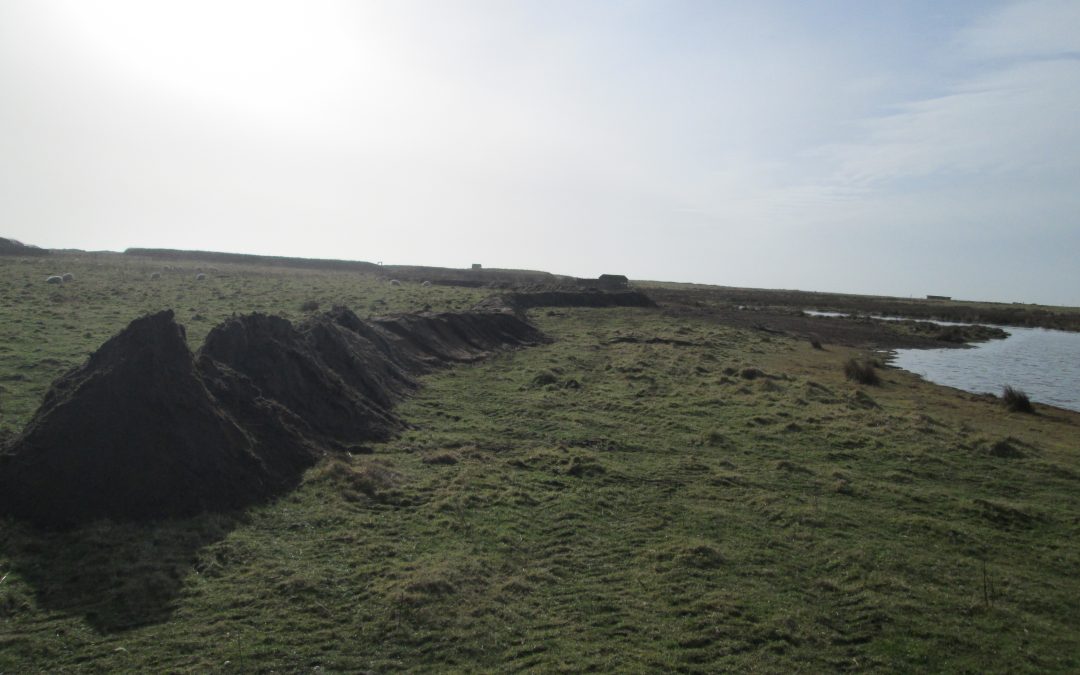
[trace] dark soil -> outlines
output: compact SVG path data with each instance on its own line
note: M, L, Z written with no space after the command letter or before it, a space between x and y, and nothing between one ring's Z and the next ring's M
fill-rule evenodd
M137 319L103 345L83 365L55 381L27 428L0 456L0 511L46 526L64 527L101 518L138 521L238 508L275 496L297 484L301 475L322 453L389 437L405 425L391 410L395 402L418 387L416 376L449 363L475 361L498 349L537 344L547 339L531 325L511 314L487 313L403 315L364 322L347 309L338 308L295 326L280 317L256 314L233 318L212 330L197 356L188 350L183 327L175 323L171 309Z
M404 424L389 410L393 397L386 382L375 373L368 377L365 365L374 360L367 343L354 333L320 317L299 329L283 318L257 313L228 320L209 333L199 354L247 376L265 397L278 401L304 421L307 434L324 442L331 440L349 443L387 439Z
M245 381L224 369L203 375L186 344L183 328L174 322L171 310L139 318L95 352L85 364L54 382L42 405L9 452L0 457L0 510L44 525L63 526L104 517L137 519L190 515L202 511L234 508L266 496L286 485L294 475L287 467L312 463L313 450L291 430L289 414L271 401L244 398ZM235 415L213 391L243 402ZM247 429L237 417L260 422Z
M535 345L547 341L546 337L530 324L511 314L474 311L475 312L407 314L373 319L371 325L383 332L391 352L397 354L403 365L411 363L418 373L449 363L476 361L505 346Z

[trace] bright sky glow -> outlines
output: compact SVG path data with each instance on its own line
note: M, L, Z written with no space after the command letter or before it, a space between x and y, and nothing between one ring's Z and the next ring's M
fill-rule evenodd
M633 278L917 296L933 292L966 298L1080 305L1080 2L1073 0L865 2L861 0L629 1L274 1L8 0L0 4L0 234L47 247L121 250L129 246L174 247L452 266L522 267L583 276L622 272Z

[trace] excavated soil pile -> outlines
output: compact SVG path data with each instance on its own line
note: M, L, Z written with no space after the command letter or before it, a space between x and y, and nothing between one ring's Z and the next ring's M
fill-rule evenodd
M234 318L213 329L197 356L187 348L183 327L174 322L171 310L139 318L95 352L85 364L56 380L29 425L0 458L0 511L48 526L68 526L104 517L122 520L154 519L236 508L270 498L297 484L300 476L326 449L340 449L358 442L385 439L405 425L392 411L393 403L417 387L416 376L444 364L477 360L497 349L538 344L547 339L532 326L510 315L490 313L404 315L363 322L347 309L339 308L296 326L279 317L257 314Z
M16 240L0 237L0 255L44 256L49 254L49 251L35 246L24 244Z
M0 510L42 524L62 526L103 517L155 518L237 507L281 489L296 473L295 466L312 463L313 451L293 429L293 416L275 403L254 397L244 400L233 415L214 392L233 395L252 388L241 376L225 369L206 371L198 367L186 343L184 331L169 310L134 320L124 331L109 340L82 365L54 382L42 404L9 453L0 456Z
M464 313L412 314L372 320L372 325L386 336L392 351L402 359L401 363L421 373L447 363L476 361L504 345L533 345L548 341L542 333L529 324L512 315L486 312L468 312Z
M398 315L364 322L348 309L338 308L296 326L279 317L256 314L230 319L210 332L199 354L249 377L265 396L281 403L305 421L308 435L332 446L388 439L405 425L392 411L394 403L417 387L416 376L450 363L476 361L501 348L539 344L546 339L537 329L513 316L488 312Z
M532 308L543 307L590 307L594 308L613 307L637 307L652 308L657 306L655 302L643 292L635 290L619 291L584 290L550 290L524 293L512 293L490 297L477 305L477 309L510 310L516 312L522 312Z
M199 355L247 376L265 397L279 402L304 421L306 435L327 442L354 443L371 440L384 440L404 426L390 410L393 400L404 391L415 386L408 374L385 366L368 342L355 333L321 317L297 327L283 318L257 313L227 320L208 334Z

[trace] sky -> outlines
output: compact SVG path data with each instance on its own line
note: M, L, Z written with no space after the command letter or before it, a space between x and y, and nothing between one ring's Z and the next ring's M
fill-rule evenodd
M862 0L492 0L295 1L4 0L0 5L0 235L45 247L96 250L161 247L463 267L472 263L586 276L615 272L630 278L755 287L1080 305L1080 0L866 2Z

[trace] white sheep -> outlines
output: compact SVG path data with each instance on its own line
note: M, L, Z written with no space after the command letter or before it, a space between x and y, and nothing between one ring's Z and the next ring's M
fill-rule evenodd
M150 276L151 281L152 280L156 280L160 279L162 273L158 272L153 272Z
M206 275L203 273L199 273L195 276L195 280L199 281L204 280L206 279Z
M430 281L426 280L422 282L421 286L424 287L429 287L432 285Z
M55 275L47 277L46 282L50 284L63 284L63 277Z
M395 279L391 279L388 283L392 286L401 286L401 282L399 280Z
M71 282L75 279L72 273L64 273L62 276L62 281L65 282Z

